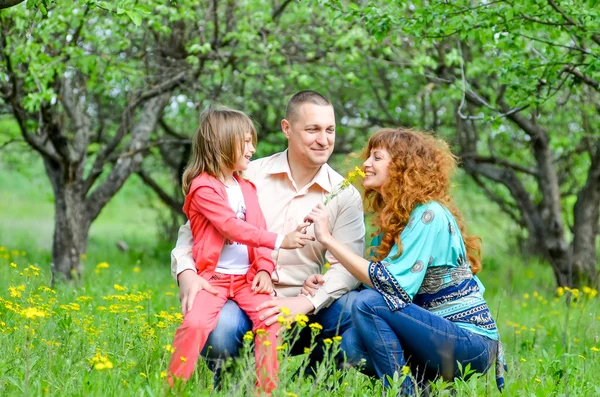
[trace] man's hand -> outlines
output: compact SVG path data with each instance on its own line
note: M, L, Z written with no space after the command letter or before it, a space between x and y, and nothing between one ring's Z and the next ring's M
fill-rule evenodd
M304 296L298 296L294 297L290 297L274 298L261 304L257 308L258 311L264 310L260 316L260 320L264 320L267 326L277 322L279 316L282 308L286 308L290 310L290 315L293 317L298 314L304 314L306 315L314 310L313 304Z
M252 281L252 290L256 293L271 294L273 291L273 285L270 274L264 270L260 270L255 276Z
M194 270L188 269L178 275L179 286L180 290L179 297L182 307L182 314L184 315L191 310L196 296L199 291L204 290L217 296L218 291L206 280L197 274Z
M316 292L323 283L324 285L325 281L323 275L319 274L312 274L306 279L303 285L301 290L301 294L307 296L315 296Z

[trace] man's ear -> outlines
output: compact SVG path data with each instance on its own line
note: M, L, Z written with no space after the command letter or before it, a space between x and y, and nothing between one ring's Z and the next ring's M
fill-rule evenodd
M290 122L286 119L282 119L281 124L281 129L287 139L289 139L291 130L291 126Z

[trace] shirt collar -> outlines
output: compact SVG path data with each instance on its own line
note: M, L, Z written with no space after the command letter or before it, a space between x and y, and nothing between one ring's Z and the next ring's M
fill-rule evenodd
M273 162L269 168L266 172L268 174L279 174L283 173L287 174L288 178L292 181L291 171L289 165L287 155L288 151L287 149L275 158ZM313 179L308 185L309 186L316 183L324 190L330 193L333 189L330 178L329 172L329 168L330 168L328 164L324 164L319 170Z

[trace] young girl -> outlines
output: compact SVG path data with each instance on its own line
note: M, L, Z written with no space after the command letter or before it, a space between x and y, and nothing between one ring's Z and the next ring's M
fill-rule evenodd
M186 195L183 209L190 222L194 242L192 250L198 274L208 281L217 293L201 290L194 301L192 309L185 314L183 323L176 331L173 346L174 350L169 367L169 381L173 385L173 376L187 380L192 375L200 352L217 323L219 312L228 299L234 300L253 322L254 330L263 329L266 333L257 336L255 349L258 381L258 388L269 393L277 386L277 368L276 336L278 323L268 326L260 318L256 307L270 299L273 291L271 273L274 269L271 251L278 248L291 249L300 248L313 238L303 232L308 224L301 224L295 231L284 236L267 231L264 218L259 205L255 185L239 176L246 169L255 150L256 133L252 122L243 112L223 108L210 110L202 116L198 131L194 137L191 160L183 176L183 190Z

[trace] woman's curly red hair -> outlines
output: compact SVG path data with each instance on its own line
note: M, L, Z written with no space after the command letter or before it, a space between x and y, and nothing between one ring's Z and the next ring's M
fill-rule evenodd
M363 155L363 160L367 159L373 149L385 149L392 157L389 167L389 178L382 188L380 193L369 188L365 192L366 208L376 214L373 223L383 235L381 243L375 253L375 260L383 260L390 252L395 243L398 247L398 253L402 254L402 244L399 237L407 224L411 213L416 205L436 201L445 206L453 215L460 229L466 248L471 269L474 274L481 270L481 239L476 236L469 236L466 232L464 221L450 194L451 178L457 166L457 158L452 154L448 144L443 140L426 133L402 128L394 129L387 128L376 131L370 138Z

